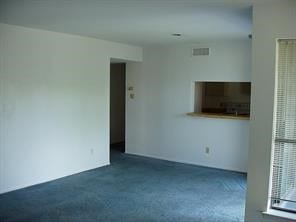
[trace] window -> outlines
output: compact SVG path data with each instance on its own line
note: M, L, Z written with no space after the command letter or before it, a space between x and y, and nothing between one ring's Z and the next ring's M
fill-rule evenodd
M296 213L296 40L278 40L278 47L277 70L276 108L276 112L274 129L273 154L272 167L271 196L270 198L271 208Z

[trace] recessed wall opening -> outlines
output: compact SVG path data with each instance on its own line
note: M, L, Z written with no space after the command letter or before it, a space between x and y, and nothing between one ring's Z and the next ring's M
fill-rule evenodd
M244 117L249 118L250 114L250 106L251 86L251 82L195 82L195 89L194 114L201 114L214 115L236 117Z
M125 84L126 78L126 64L122 62L111 62L110 67L110 149L115 150L122 152L125 152L125 98L126 82Z

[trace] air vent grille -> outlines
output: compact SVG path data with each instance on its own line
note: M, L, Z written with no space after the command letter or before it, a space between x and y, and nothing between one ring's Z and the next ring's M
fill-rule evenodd
M210 52L210 49L208 48L194 48L192 51L192 55L195 56L209 56Z

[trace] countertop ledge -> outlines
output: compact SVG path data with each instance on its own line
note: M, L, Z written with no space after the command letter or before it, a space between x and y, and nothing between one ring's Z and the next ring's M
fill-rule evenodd
M214 118L229 119L246 120L250 120L250 117L245 115L240 115L226 114L220 113L222 114L216 113L197 113L193 112L191 113L187 113L188 116L199 117Z

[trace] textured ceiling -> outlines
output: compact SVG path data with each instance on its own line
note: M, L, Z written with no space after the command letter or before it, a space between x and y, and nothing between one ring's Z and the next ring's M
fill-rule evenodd
M107 0L15 0L0 0L0 22L5 23L60 32L81 35L142 46L147 45L179 43L193 43L212 40L223 39L239 39L246 38L251 33L252 23L252 18L251 1L247 0ZM172 37L172 33L181 33L182 37Z

